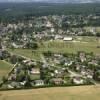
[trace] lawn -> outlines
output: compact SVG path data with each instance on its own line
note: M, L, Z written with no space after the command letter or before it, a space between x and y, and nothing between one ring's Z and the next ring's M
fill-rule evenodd
M23 90L7 91L1 91L0 94L0 100L42 100L40 99L45 100L100 100L100 86L81 86L77 87L66 87L62 88L64 87L60 88L62 87L54 88L49 88L37 89L27 90Z
M3 61L0 60L0 81L2 77L3 76L7 75L10 70L12 67L12 65L7 62Z
M10 49L8 49L9 52L19 55L24 56L28 58L35 59L36 60L40 60L40 53L36 51L32 52L34 50L30 49L14 49L13 51Z

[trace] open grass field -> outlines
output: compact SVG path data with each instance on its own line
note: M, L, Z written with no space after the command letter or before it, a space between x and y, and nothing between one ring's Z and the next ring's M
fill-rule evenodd
M2 77L2 76L6 76L12 67L11 64L7 63L8 62L2 61L0 59L0 81Z
M100 86L81 86L77 87L64 87L48 88L38 89L26 90L22 90L6 91L0 91L0 100L42 100L40 99L45 100L100 100Z
M32 51L34 50L30 49L14 49L13 51L10 49L8 49L8 51L14 54L15 54L27 57L28 58L33 59L40 60L40 54L42 53L38 52L38 50L33 52L32 54Z
M42 54L42 53L47 51L51 51L55 53L77 53L77 51L93 52L95 54L100 54L100 48L97 48L97 46L100 46L100 38L92 37L75 37L74 41L66 42L68 41L59 40L53 41L49 41L43 42L40 46L39 44L39 48L32 53L32 50L28 49L14 49L13 51L10 49L8 49L10 52L20 55L30 58L37 59L35 60L40 60L40 54Z

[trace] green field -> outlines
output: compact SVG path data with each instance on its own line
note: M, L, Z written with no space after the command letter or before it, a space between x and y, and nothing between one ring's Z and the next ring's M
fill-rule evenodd
M32 53L33 50L31 49L14 49L13 51L10 49L8 49L9 52L19 55L24 56L28 58L39 60L40 60L40 52L36 51L35 51Z
M58 40L54 41L46 41L39 45L39 48L37 50L33 50L34 52L32 53L32 49L14 49L13 51L10 49L7 50L11 52L12 52L12 53L24 56L30 58L38 60L40 60L40 54L42 54L42 53L47 51L51 51L55 53L77 53L77 51L93 52L95 54L100 54L100 48L97 48L97 46L100 46L100 39L95 37L79 37L74 37L74 42L70 41L70 42ZM80 42L79 40L81 38Z
M7 75L10 70L12 67L12 65L4 61L1 61L0 59L0 81L2 77Z
M66 87L48 88L39 89L23 90L7 91L1 91L0 94L0 100L42 100L40 99L45 100L100 100L100 86L80 86L76 87Z
M100 32L100 27L84 27L84 29L88 32L92 29L90 28L94 28L96 32Z

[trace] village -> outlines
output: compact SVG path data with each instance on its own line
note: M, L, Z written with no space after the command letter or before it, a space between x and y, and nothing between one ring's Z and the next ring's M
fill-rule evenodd
M2 50L0 53L0 57L1 59L10 63L13 64L13 68L11 69L9 73L2 78L1 87L4 88L8 89L19 88L31 87L50 86L56 86L79 85L85 85L98 84L100 80L100 56L96 55L95 56L92 52L90 53L86 53L82 51L78 52L76 53L78 54L71 54L65 53L67 54L61 54L53 53L49 51L44 53L43 54L40 61L38 61L27 58L13 54L12 54L5 50Z
M1 61L12 66L9 71L6 72L9 72L2 76L1 78L0 83L0 88L3 89L15 89L32 87L39 87L60 86L67 86L84 85L99 84L100 80L100 40L99 35L100 37L100 32L99 27L89 26L90 20L90 19L95 20L97 21L100 17L95 15L82 16L80 15L74 16L70 15L66 16L64 15L60 16L56 15L48 15L50 16L33 17L29 18L31 19L26 21L21 21L9 23L1 23L0 26L0 61Z
M98 23L98 19L99 21L100 17L96 15L90 15L84 16L80 15L74 16L76 15L60 15L62 16L54 15L48 15L50 16L33 17L31 17L27 20L21 20L21 21L5 23L1 22L0 25L0 35L1 39L3 36L4 45L9 46L13 46L17 48L23 47L27 47L28 44L34 44L34 42L41 40L52 40L61 39L66 41L67 40L72 40L72 37L75 36L99 36L100 30L98 29L100 28L95 26L99 26ZM92 25L91 26L91 22L93 21Z

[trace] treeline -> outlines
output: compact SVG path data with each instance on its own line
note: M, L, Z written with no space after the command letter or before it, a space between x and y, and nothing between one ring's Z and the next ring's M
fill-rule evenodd
M77 14L81 14L85 15L92 14L100 15L100 4L56 4L40 3L1 3L0 6L0 21L14 21L18 20L27 19L31 17L29 16L37 16L52 15L64 15L62 14L66 15L69 14L67 15L71 14L71 15L75 14L73 15Z

